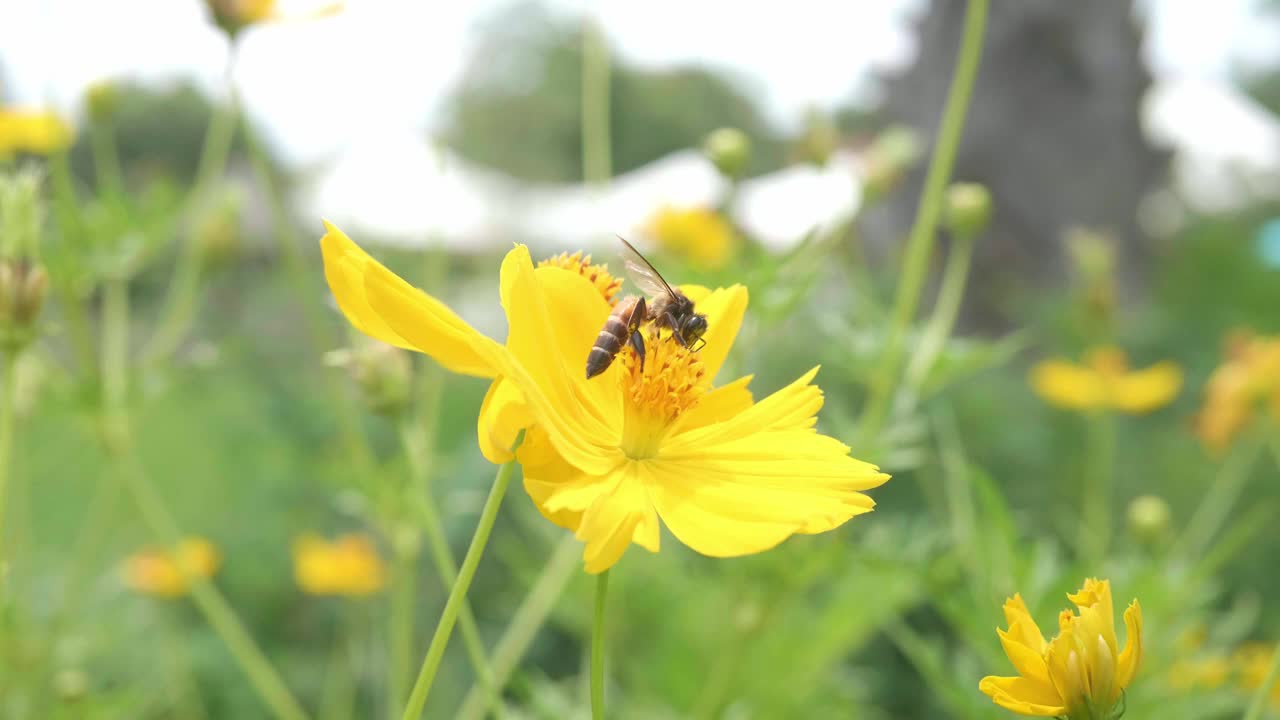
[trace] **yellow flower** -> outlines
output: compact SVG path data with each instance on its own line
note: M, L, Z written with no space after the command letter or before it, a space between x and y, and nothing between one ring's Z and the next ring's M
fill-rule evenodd
M517 456L524 469L524 487L544 516L582 539L587 571L600 572L612 566L633 542L655 553L659 548L659 517L686 546L711 557L739 556L769 549L793 534L829 531L875 505L863 492L888 480L876 467L848 456L849 447L813 430L823 394L812 382L816 368L785 388L756 403L747 387L749 376L716 388L711 385L735 338L748 302L745 287L711 290L689 286L682 288L709 320L703 350L688 352L667 335L649 335L643 372L631 350L625 350L603 375L585 379L586 358L611 308L599 281L553 263L535 268L526 247L517 245L504 259L499 279L509 331L505 347L475 331L438 300L417 290L368 256L338 229L329 224L321 242L327 279L342 311L358 329L384 342L426 353L453 372L494 379L479 414L480 449L492 463L507 462L519 431L528 431Z
M664 205L647 222L645 230L664 250L687 259L694 266L705 269L718 269L724 267L737 251L740 241L730 225L721 215L712 209L699 207L680 209Z
M341 0L326 3L306 13L286 14L279 11L276 0L205 0L216 24L232 35L250 25L277 20L309 19L329 16L341 11L345 5Z
M1026 716L1049 717L1067 716L1073 720L1108 720L1137 671L1142 655L1142 621L1140 607L1136 598L1124 613L1127 635L1125 648L1121 651L1116 637L1110 585L1106 580L1086 579L1083 589L1067 597L1078 607L1078 615L1064 609L1059 617L1059 633L1051 642L1046 642L1021 597L1016 594L1005 602L1004 613L1009 626L1007 631L996 629L1004 649L1019 675L1014 677L989 676L982 679L978 688L1001 707Z
M1235 667L1240 686L1247 691L1256 692L1266 680L1276 650L1273 645L1254 642L1241 645L1232 655L1231 662ZM1280 706L1280 683L1271 687L1268 699L1273 706Z
M364 534L345 534L330 542L316 535L305 535L294 541L293 552L296 582L304 592L315 595L332 595L363 596L378 592L385 584L384 566L371 540Z
M1182 384L1182 371L1175 363L1165 361L1141 370L1129 370L1125 353L1114 347L1100 347L1089 352L1083 365L1060 360L1045 361L1033 368L1030 379L1034 390L1048 403L1063 408L1088 411L1111 409L1134 414L1146 413L1167 405L1177 396Z
M127 585L138 592L165 597L178 597L187 593L192 577L211 577L222 563L218 551L207 539L196 537L184 538L172 552L149 547L125 559L124 576Z
M66 148L71 144L73 133L70 125L55 112L48 110L22 110L14 108L0 108L0 158L5 158L19 152L47 155Z
M1280 422L1280 337L1255 337L1247 334L1238 334L1229 341L1225 362L1214 371L1205 387L1206 400L1198 419L1197 427L1202 440L1211 448L1218 451L1225 449L1234 437L1259 414L1267 414L1276 422Z

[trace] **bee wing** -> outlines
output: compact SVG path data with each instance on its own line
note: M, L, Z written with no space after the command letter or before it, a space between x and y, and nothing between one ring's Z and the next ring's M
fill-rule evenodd
M675 296L674 291L649 261L626 240L619 237L623 247L621 252L628 278L644 293L652 297L664 295Z

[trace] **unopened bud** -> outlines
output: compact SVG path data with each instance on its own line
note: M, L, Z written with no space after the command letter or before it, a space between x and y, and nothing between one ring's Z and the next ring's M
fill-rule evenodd
M877 200L886 196L894 190L913 166L918 162L921 153L920 142L916 133L904 127L893 126L881 132L866 151L864 161L864 173L865 195L870 200Z
M839 130L829 116L819 111L810 111L806 117L806 126L797 144L797 153L801 161L811 163L820 167L825 166L830 157L838 147L840 142L840 134Z
M715 130L706 137L703 144L704 153L724 176L734 179L741 177L749 163L752 149L751 141L748 135L737 128L726 127Z
M1129 529L1135 537L1145 542L1157 542L1165 537L1171 525L1171 511L1167 502L1162 498L1152 495L1144 495L1136 498L1129 505L1127 513Z
M227 189L197 218L194 232L197 248L205 262L213 264L221 264L232 260L239 252L241 245L241 221L243 202L243 195L234 189Z
M958 236L971 237L982 232L989 226L992 213L992 202L990 194L983 185L972 183L956 183L948 188L945 199L944 212L944 224L954 234Z
M108 80L102 80L92 84L88 89L85 97L88 114L96 123L108 120L114 115L119 105L120 93L115 84Z
M1078 288L1086 308L1091 315L1106 319L1112 316L1115 304L1115 249L1113 240L1104 233L1078 228L1068 232L1066 238L1068 254L1074 267Z
M80 700L89 692L89 678L81 669L62 669L55 675L54 684L57 694L63 701L72 702Z
M13 311L15 323L26 326L32 326L40 314L48 288L48 275L43 266L38 264L28 267L14 304Z
M411 389L412 366L407 353L401 349L375 341L370 341L355 348L328 353L325 358L326 364L345 368L359 387L366 403L373 412L381 414L393 414L401 409L408 403Z
M24 349L36 335L36 322L42 309L48 286L48 276L42 265L19 259L0 260L0 346L6 353Z

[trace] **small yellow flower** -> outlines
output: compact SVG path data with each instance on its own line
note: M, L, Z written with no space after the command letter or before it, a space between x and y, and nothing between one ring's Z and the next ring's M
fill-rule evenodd
M681 209L663 205L646 223L644 230L666 251L686 259L696 267L713 270L724 267L737 252L740 241L730 224L717 212L708 208L698 207Z
M362 534L345 534L330 542L316 535L304 535L294 542L293 552L296 582L304 592L314 595L364 596L379 592L385 584L385 571L382 561L369 537Z
M233 36L248 26L269 21L310 19L329 16L341 11L345 5L343 1L328 2L304 13L281 13L276 0L206 0L207 5L217 25Z
M204 538L193 537L183 539L172 552L150 547L127 558L124 567L124 578L127 585L138 592L164 597L178 597L188 593L191 577L212 577L221 563L220 555L211 542Z
M1141 370L1130 370L1124 352L1114 347L1100 347L1089 352L1083 365L1061 360L1045 361L1033 368L1030 379L1033 388L1046 402L1062 408L1085 411L1111 409L1133 414L1147 413L1167 405L1177 396L1182 384L1182 370L1175 364L1166 360Z
M1266 680L1276 650L1273 645L1253 642L1242 645L1233 652L1230 662L1234 667L1241 688L1250 692L1256 692ZM1280 683L1272 687L1269 693L1269 701L1274 706L1280 707Z
M1073 720L1111 720L1123 692L1130 684L1142 659L1142 620L1140 607L1136 598L1124 613L1127 635L1124 650L1120 650L1115 631L1110 584L1106 580L1086 579L1083 589L1067 597L1077 606L1078 614L1064 609L1059 617L1059 635L1047 643L1019 594L1009 598L1003 607L1009 630L997 630L1005 652L1019 674L1013 677L987 676L980 681L979 689L1000 706L1024 716L1047 717L1067 716Z
M0 108L0 159L6 158L16 153L21 152L43 155L48 155L67 148L74 137L71 127L61 116L50 110L24 110L13 108Z
M812 382L816 369L758 403L747 388L749 376L716 388L712 384L736 336L747 305L747 290L740 286L712 291L688 285L681 288L708 318L705 348L691 353L667 335L649 334L647 363L642 371L632 351L626 349L606 372L588 381L585 377L585 359L611 309L600 279L554 264L535 268L526 247L517 245L502 263L500 286L509 329L505 347L474 330L438 300L409 285L366 254L338 229L329 224L321 242L327 279L343 313L361 331L387 343L424 352L453 372L494 379L480 411L478 433L482 453L493 463L512 460L510 449L521 429L528 433L516 456L524 469L524 487L544 516L584 541L587 572L600 572L612 566L633 542L655 553L659 548L659 517L680 541L707 556L730 557L765 551L794 534L826 532L873 508L874 502L861 492L889 479L874 466L850 457L847 445L813 431L823 394Z
M1274 422L1280 422L1280 337L1256 337L1243 332L1233 337L1229 343L1225 362L1214 371L1206 385L1204 406L1198 418L1197 429L1204 443L1216 452L1225 449L1236 435L1259 415L1269 415Z

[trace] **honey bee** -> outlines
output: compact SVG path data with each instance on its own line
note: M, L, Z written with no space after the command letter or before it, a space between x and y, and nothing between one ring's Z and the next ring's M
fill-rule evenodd
M705 314L695 312L694 303L682 292L671 287L649 261L642 256L627 240L619 238L623 245L622 255L629 279L650 299L640 296L629 296L622 299L608 317L587 358L586 375L588 379L605 372L625 344L630 344L638 356L643 370L645 355L644 337L641 328L646 322L659 329L668 328L673 338L684 347L696 352L706 343L703 338L708 326Z

